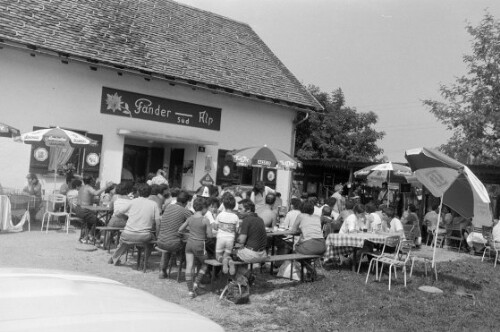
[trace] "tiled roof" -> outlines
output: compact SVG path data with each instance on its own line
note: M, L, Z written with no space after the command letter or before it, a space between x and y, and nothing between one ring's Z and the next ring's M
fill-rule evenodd
M248 25L208 12L166 0L0 0L0 39L98 62L163 76L172 79L179 79L256 96L269 98L275 101L284 101L294 106L317 109L322 107L272 52Z

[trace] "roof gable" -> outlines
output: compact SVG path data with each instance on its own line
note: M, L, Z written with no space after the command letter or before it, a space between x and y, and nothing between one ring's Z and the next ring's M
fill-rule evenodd
M105 1L89 0L24 0L16 2L0 0L0 38L98 62L160 75L172 79L180 79L222 88L277 101L283 101L294 106L313 109L322 109L322 107L264 43L248 25L214 14L167 0L109 0Z

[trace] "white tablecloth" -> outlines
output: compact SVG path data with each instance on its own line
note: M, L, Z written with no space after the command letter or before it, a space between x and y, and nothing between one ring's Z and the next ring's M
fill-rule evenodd
M0 231L6 232L19 232L23 230L23 226L26 221L29 217L29 212L27 211L23 216L20 221L17 225L13 225L11 215L11 204L8 196L4 195L0 195Z

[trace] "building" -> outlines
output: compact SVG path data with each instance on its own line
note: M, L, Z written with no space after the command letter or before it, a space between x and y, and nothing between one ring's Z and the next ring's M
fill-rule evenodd
M16 2L0 0L0 84L2 121L25 132L38 128L57 126L77 131L101 142L97 148L35 152L35 147L2 139L0 145L1 185L9 187L23 187L28 170L42 175L46 188L50 188L53 176L48 167L51 158L61 158L61 164L73 163L80 172L93 174L101 180L119 182L122 176L122 167L128 169L137 180L162 167L167 171L171 185L193 190L199 186L201 179L252 185L257 173L251 169L239 169L224 160L227 151L248 146L269 145L285 151L292 151L296 113L322 109L320 105L247 24L171 1L133 0L82 1L70 0L25 0ZM286 171L269 170L268 182L282 192L289 192L291 175ZM56 187L64 180L58 175Z

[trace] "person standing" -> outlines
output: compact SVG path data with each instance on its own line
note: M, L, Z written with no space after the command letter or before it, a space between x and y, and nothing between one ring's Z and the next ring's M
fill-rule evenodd
M190 194L185 191L180 191L177 196L175 204L171 204L166 207L157 228L157 244L159 248L167 251L166 255L162 255L162 260L160 264L160 273L159 278L163 279L167 277L166 271L170 262L172 254L178 252L183 248L182 239L182 234L178 232L180 227L193 213L187 209L186 206L190 198Z
M274 194L275 192L274 190L266 186L265 185L263 181L257 181L252 191L250 196L250 200L254 203L255 207L255 211L258 215L259 212L265 208L265 199L267 195L271 193Z
M197 197L193 203L194 215L190 216L181 226L178 231L181 233L188 229L189 229L188 237L185 249L186 261L186 281L188 288L189 296L192 298L196 297L196 291L207 269L207 265L204 263L207 258L207 253L205 247L205 242L207 239L212 237L212 229L209 221L204 216L208 209L208 205L204 197ZM196 260L199 266L197 275L194 274L194 264Z
M22 191L32 196L33 201L34 205L30 203L30 220L34 222L37 214L40 209L42 201L42 187L39 181L37 176L33 173L29 173L26 178L28 183L26 187L24 187Z
M157 204L148 198L151 192L151 187L146 184L140 184L136 186L139 197L132 200L129 206L123 211L129 216L124 229L120 237L120 242L119 246L108 262L116 265L120 265L120 257L126 252L129 247L128 245L123 243L123 241L138 242L148 242L155 239L155 233L156 225L160 220L160 212Z
M378 198L379 204L383 204L387 206L389 206L393 201L393 193L388 188L388 184L387 182L383 182L381 191L379 193Z
M345 208L345 199L342 195L343 186L340 184L338 184L334 186L334 193L331 197L335 198L336 200L333 210L335 213L340 214Z

